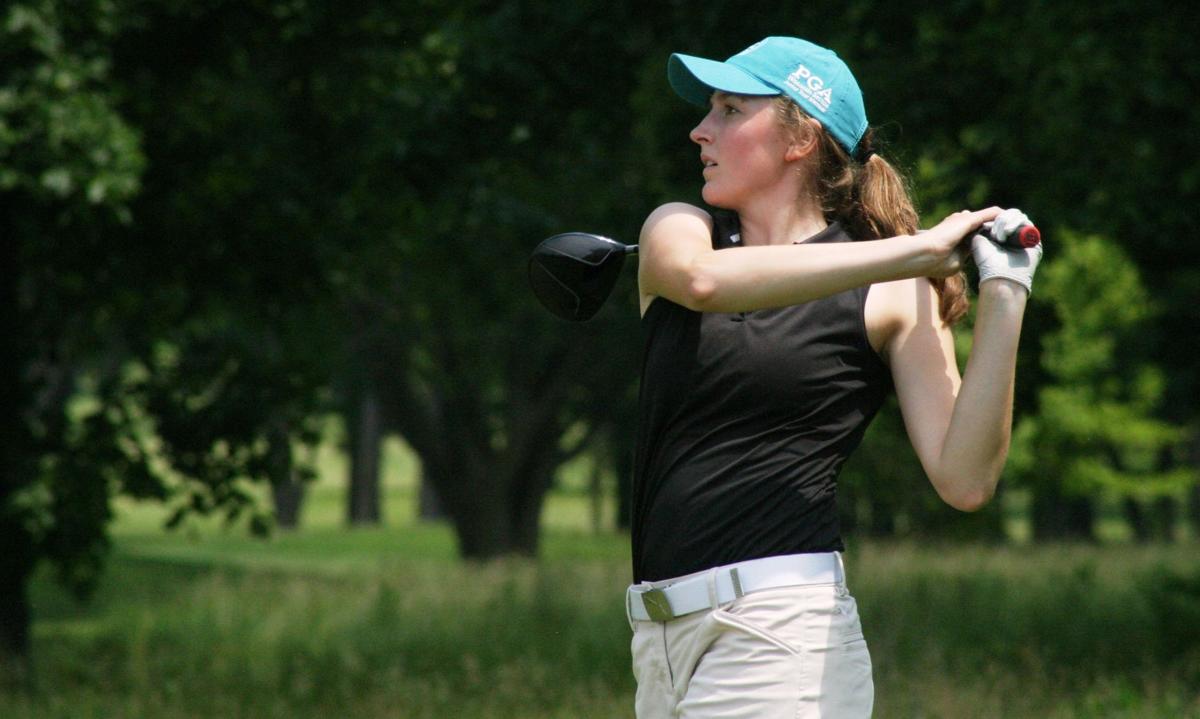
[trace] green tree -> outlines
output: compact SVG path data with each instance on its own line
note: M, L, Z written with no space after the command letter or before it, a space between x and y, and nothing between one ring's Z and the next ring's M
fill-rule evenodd
M160 488L146 470L141 446L115 440L132 436L136 418L118 391L123 353L120 319L136 300L124 279L111 238L129 218L127 203L138 190L143 161L137 133L120 117L108 82L110 65L105 45L114 28L114 12L108 3L63 3L50 0L10 3L0 14L0 289L0 333L4 337L0 376L4 410L0 425L0 590L0 655L21 657L28 651L30 615L25 585L41 560L52 560L65 584L82 594L94 584L106 546L104 528L109 516L108 496L118 488L139 495L156 494ZM87 387L91 402L78 402L80 387Z
M1092 536L1092 506L1083 500L1103 494L1141 499L1180 494L1194 481L1190 469L1162 462L1164 453L1182 452L1182 430L1156 417L1166 384L1161 371L1148 361L1141 339L1155 309L1133 265L1119 246L1103 237L1064 232L1054 234L1056 253L1039 274L1032 310L1052 314L1058 327L1042 336L1039 360L1048 381L1038 391L1038 411L1023 418L1015 430L1010 471L1020 482L1035 489L1031 520L1036 537Z
M73 585L84 588L99 566L111 492L168 498L182 511L245 511L252 503L240 477L290 484L302 473L288 449L312 438L312 416L378 396L384 424L404 432L441 495L468 557L536 551L540 502L558 464L600 436L612 450L628 442L638 344L631 275L599 318L584 326L562 325L532 304L523 276L525 256L539 238L571 227L632 239L645 213L661 201L695 198L699 184L687 135L698 111L671 97L662 68L669 51L730 54L769 33L799 32L838 49L858 72L873 120L892 133L900 160L915 169L925 214L985 202L1021 206L1042 223L1120 238L1161 306L1138 318L1143 357L1087 365L1091 344L1068 337L1132 336L1133 326L1063 318L1094 297L1038 288L1055 310L1030 313L1021 361L1017 416L1046 419L1089 400L1136 430L1137 442L1021 422L1014 476L1039 492L1048 487L1020 467L1035 441L1080 492L1138 490L1182 482L1164 418L1194 422L1194 355L1170 330L1196 319L1197 266L1186 251L1197 190L1196 137L1177 129L1197 124L1195 44L1186 36L1196 10L1162 3L1107 2L1085 17L1064 6L970 2L947 6L867 2L748 9L743 5L537 4L131 0L127 2L28 0L5 6L0 36L0 199L4 204L4 396L15 409L4 419L0 530L8 548L0 608L9 647L25 646L28 621L21 588L39 557L55 557ZM895 496L869 494L873 522L892 512L916 525L940 522L897 484ZM879 424L880 448L905 444L898 421ZM585 427L570 447L561 441L567 427ZM1055 374L1059 364L1089 368L1076 375ZM1047 276L1057 250L1051 233Z
M559 438L581 419L594 432L612 425L634 374L637 345L629 276L602 317L582 326L565 325L533 303L524 275L528 253L540 238L574 226L632 239L649 206L630 134L631 119L619 112L639 86L638 65L647 52L653 11L638 19L630 5L557 7L513 3L497 8L481 6L429 29L419 45L440 48L453 58L452 72L440 80L442 102L427 129L445 133L446 145L423 144L430 156L411 166L423 188L421 208L404 230L413 240L392 266L406 281L379 284L404 289L391 303L408 306L407 333L383 325L376 336L392 338L390 349L373 355L391 360L389 373L380 372L391 417L417 452L468 557L482 558L510 552L536 553L542 500L557 467L587 442L563 446ZM394 341L396 336L413 338L406 347ZM595 61L602 47L606 62Z
M871 22L896 23L894 34L871 29L860 39L868 76L887 81L867 89L877 119L895 119L913 153L920 195L931 216L969 203L1020 206L1041 224L1111 237L1133 261L1158 307L1137 325L1137 344L1143 361L1160 369L1161 397L1149 416L1177 425L1196 425L1196 356L1189 343L1176 341L1179 327L1200 328L1196 297L1200 291L1200 267L1179 240L1190 235L1190 209L1199 199L1196 137L1174 130L1200 122L1192 88L1197 81L1196 49L1187 32L1200 18L1194 6L1108 0L1083 13L1067 5L1036 2L996 5L979 1L926 9L894 4ZM1044 406L1041 387L1061 381L1037 355L1043 334L1058 330L1051 318L1041 314L1036 300L1027 318L1018 373L1017 418ZM1031 484L1042 525L1041 536L1087 536L1093 496L1085 492L1061 494L1051 482ZM1160 456L1163 471L1195 465L1173 450ZM1058 232L1048 235L1047 258L1056 257ZM1053 516L1061 523L1054 531L1044 524ZM1097 336L1121 330L1096 326Z
M331 401L352 417L362 397L378 395L385 425L400 429L421 457L425 474L435 485L468 557L535 551L541 502L557 464L584 445L561 447L557 437L584 413L597 430L608 415L600 399L628 388L633 367L632 308L582 327L565 326L533 305L522 270L534 242L570 223L629 237L648 208L613 203L613 177L638 194L627 125L607 122L612 102L594 87L635 87L634 62L594 63L588 49L623 35L613 57L640 57L649 33L622 34L624 15L587 6L571 10L519 6L407 6L206 2L142 4L117 44L115 74L127 100L122 109L141 128L150 165L132 232L161 258L161 327L154 334L168 349L146 353L147 380L139 385L172 465L188 476L220 476L249 466L219 465L228 458L257 457L271 417L281 412L294 427L320 402ZM563 49L558 37L588 27L588 43ZM531 39L530 24L563 30ZM168 46L177 62L152 64ZM608 339L607 361L593 361ZM558 52L559 64L542 62Z
M354 160L354 143L336 144L323 121L327 105L342 98L321 96L340 91L328 76L314 76L313 66L352 40L312 33L313 18L301 8L271 2L130 3L121 33L113 41L113 83L122 90L122 113L140 128L149 164L143 190L131 206L136 220L128 234L156 271L140 290L153 311L142 324L136 358L143 372L129 389L153 419L158 455L174 473L175 519L190 511L224 511L231 519L249 511L255 528L266 529L268 512L256 506L243 480L268 480L279 498L291 493L293 520L297 493L312 469L295 461L293 445L318 441L318 414L331 408L331 376L347 353L331 299L339 246L348 233L337 226L356 207L338 207L348 194L362 191L338 172Z

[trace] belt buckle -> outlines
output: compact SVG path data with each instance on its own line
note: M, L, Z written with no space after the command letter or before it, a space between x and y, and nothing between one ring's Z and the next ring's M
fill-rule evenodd
M650 589L640 594L641 601L650 619L657 622L665 622L674 619L675 617L665 593L662 589Z

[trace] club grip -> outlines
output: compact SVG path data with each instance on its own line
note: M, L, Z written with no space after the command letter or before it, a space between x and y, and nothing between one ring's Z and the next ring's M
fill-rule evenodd
M1008 249L1029 249L1039 244L1041 240L1040 232L1036 226L1031 223L1022 223L1012 230L1003 240L994 235L992 224L986 227L986 237L994 243Z

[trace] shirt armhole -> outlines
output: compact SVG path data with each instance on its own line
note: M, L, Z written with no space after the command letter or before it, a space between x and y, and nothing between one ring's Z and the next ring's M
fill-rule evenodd
M873 285L865 285L856 292L858 299L857 317L858 323L858 341L861 349L873 358L872 362L884 375L890 382L891 376L891 370L889 365L879 353L875 351L870 342L865 315L868 295Z

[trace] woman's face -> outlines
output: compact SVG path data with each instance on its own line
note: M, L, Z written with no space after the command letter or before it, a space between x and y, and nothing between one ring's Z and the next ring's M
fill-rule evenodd
M714 206L733 209L744 206L746 200L768 188L774 188L789 173L789 164L785 159L789 145L782 127L775 115L773 98L740 96L717 92L711 96L709 112L690 134L690 138L699 145L705 183L701 193L706 203Z

